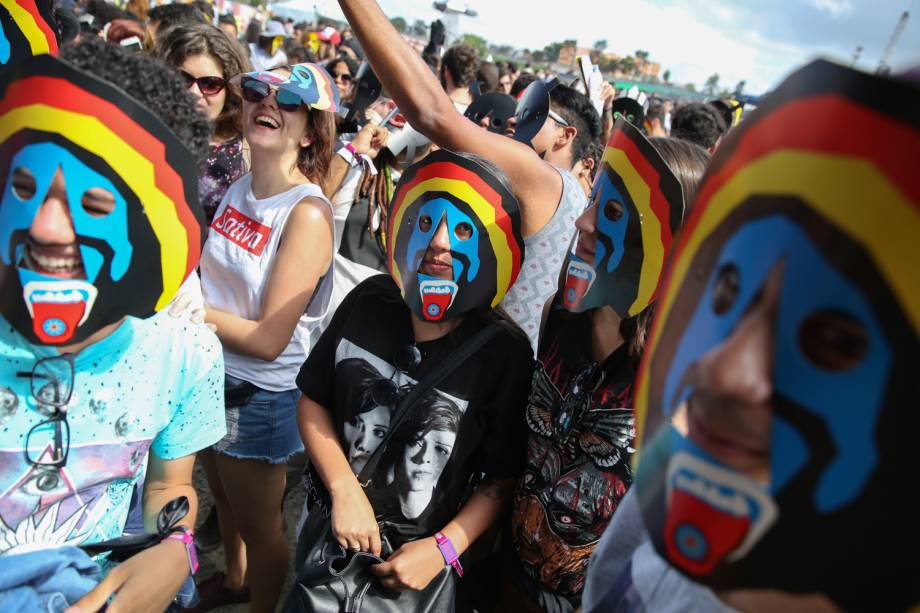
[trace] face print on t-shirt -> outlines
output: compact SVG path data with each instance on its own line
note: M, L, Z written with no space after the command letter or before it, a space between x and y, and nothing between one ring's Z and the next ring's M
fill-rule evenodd
M418 519L430 505L442 473L450 460L467 402L444 393L435 388L421 397L393 435L382 455L371 484L379 484L393 499L393 506L407 519ZM336 382L340 389L350 391L339 395L347 406L336 406L336 412L341 411L344 419L341 436L347 459L355 474L359 474L389 431L392 415L400 401L417 383L415 379L386 360L343 338L336 350Z

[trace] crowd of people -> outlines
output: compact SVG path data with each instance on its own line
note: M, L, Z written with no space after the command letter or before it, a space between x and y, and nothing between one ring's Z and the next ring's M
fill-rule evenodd
M272 19L242 23L203 0L149 7L146 2L2 0L0 15L0 611L206 611L244 602L254 612L385 611L782 611L909 610L920 603L909 553L919 542L911 523L919 511L906 452L916 421L900 404L920 392L913 372L920 361L920 278L913 269L920 232L920 76L873 76L823 60L800 67L752 110L736 100L674 101L604 85L594 97L584 81L480 57L468 44L446 46L439 22L423 50L406 42L374 0L339 0L348 25ZM294 487L306 491L295 544L286 539L281 505ZM199 577L197 551L221 544L226 571ZM205 472L213 513L200 518L192 471L197 460Z

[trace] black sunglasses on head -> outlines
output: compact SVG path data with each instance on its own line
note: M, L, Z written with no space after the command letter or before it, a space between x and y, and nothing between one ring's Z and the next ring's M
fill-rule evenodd
M274 87L269 84L250 77L244 77L241 81L241 89L243 99L252 103L259 103L270 95L273 88L276 92L275 94L277 106L283 111L290 112L295 112L300 108L302 101L300 97L295 93L285 89Z
M226 87L226 81L222 77L213 76L195 77L183 70L179 70L185 82L186 87L190 88L197 83L198 87L202 94L209 96L216 95Z

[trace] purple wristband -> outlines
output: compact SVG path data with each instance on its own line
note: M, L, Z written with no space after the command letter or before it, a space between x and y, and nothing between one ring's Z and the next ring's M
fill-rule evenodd
M457 573L459 577L463 577L463 570L459 561L459 557L454 546L448 537L439 531L435 536L437 545L444 559L446 564L452 566Z

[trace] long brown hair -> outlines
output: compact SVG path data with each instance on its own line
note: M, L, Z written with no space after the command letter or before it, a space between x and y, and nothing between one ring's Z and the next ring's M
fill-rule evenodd
M234 76L252 69L249 59L244 55L240 46L221 30L209 24L197 24L193 25L178 25L170 29L158 38L153 55L178 70L189 57L206 54L212 57L222 69L224 79L228 80ZM242 98L238 86L227 83L226 94L223 110L215 121L214 132L218 138L227 139L240 135L242 131Z
M335 114L328 112L306 108L307 120L305 131L305 135L311 137L311 142L305 147L301 147L298 152L296 166L303 175L318 185L322 183L328 173L332 158L334 154L333 148L336 136L335 123Z

